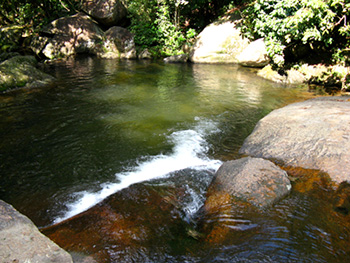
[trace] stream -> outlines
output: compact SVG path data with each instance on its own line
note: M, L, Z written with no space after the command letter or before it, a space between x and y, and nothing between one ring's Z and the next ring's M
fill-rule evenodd
M256 70L231 65L183 64L165 64L161 62L104 60L90 57L72 59L44 64L44 70L58 79L54 87L17 90L0 95L0 159L0 198L27 216L49 237L72 254L76 262L88 258L101 262L345 262L349 255L350 221L348 216L333 212L327 196L330 190L321 183L298 179L291 194L274 206L263 211L229 205L215 214L203 215L201 209L205 201L206 190L216 171L224 161L240 158L238 150L259 120L273 110L293 102L308 99L315 95L304 85L289 87L267 81L256 76ZM313 172L303 171L309 180Z

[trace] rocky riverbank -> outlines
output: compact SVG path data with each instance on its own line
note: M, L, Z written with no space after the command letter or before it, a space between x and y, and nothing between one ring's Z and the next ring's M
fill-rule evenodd
M58 263L68 263L73 262L70 255L49 239L39 232L39 231L31 221L25 216L21 214L10 205L0 200L0 262L4 263L17 262L22 262L43 263L47 262Z
M207 191L205 204L194 219L198 220L199 228L193 228L182 217L180 212L181 201L185 196L186 184L166 186L160 183L159 186L144 184L135 184L111 196L99 204L85 212L59 224L45 229L44 233L68 251L88 251L86 257L77 254L72 257L93 262L97 259L106 257L103 244L107 245L115 250L114 259L120 260L138 255L137 249L147 249L142 246L151 240L155 242L163 237L164 228L169 234L175 229L180 229L184 239L188 236L196 240L202 240L207 245L213 242L222 242L233 231L243 231L257 226L249 220L232 222L228 231L226 220L216 222L213 218L230 216L236 209L241 212L248 210L263 217L265 211L281 202L293 192L318 196L319 188L326 189L328 194L323 200L327 213L342 214L346 219L350 211L350 167L348 150L350 141L350 96L318 98L292 104L272 112L259 121L251 135L246 139L240 151L242 155L250 156L224 163L219 169ZM0 246L0 255L9 260L31 259L35 262L64 262L58 260L63 256L68 258L66 262L70 262L71 258L48 240L44 242L44 238L29 220L17 212L8 204L1 202L0 215L1 236L4 241ZM48 245L53 251L45 252L46 257L53 257L51 261L35 260ZM24 239L38 242L27 241L24 249L11 249L19 246ZM141 205L145 209L140 210L140 200L147 201L147 205ZM158 221L150 220L152 214L157 214Z

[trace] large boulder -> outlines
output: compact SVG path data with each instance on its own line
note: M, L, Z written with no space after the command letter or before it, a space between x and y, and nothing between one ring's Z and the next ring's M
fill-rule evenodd
M269 64L270 60L267 53L267 49L263 38L251 42L237 57L238 63L239 65L250 67L263 67Z
M101 42L103 42L104 33L92 19L83 13L79 13L72 16L60 18L50 23L43 31L43 36L34 39L32 43L32 49L38 55L42 54L46 57L50 59L65 57L81 53L85 53L96 54L96 50Z
M37 63L36 59L32 56L15 56L1 63L0 64L0 92L9 89L23 87L29 88L34 87L40 87L45 86L52 85L54 81L54 77L47 74L37 68Z
M97 21L103 26L108 27L119 25L122 20L126 18L127 12L125 7L122 2L123 1L115 0L82 0L82 10L88 14Z
M247 39L242 38L240 30L237 26L238 21L228 21L226 22L219 22L211 24L204 29L198 36L190 55L190 60L195 63L238 63L237 56L248 46L249 42Z
M1 200L0 201L0 256L1 262L22 262L43 263L47 262L68 263L73 262L70 255L49 239L39 232L39 231L30 219L16 211L12 206Z
M62 58L79 54L87 54L96 55L102 58L118 58L133 59L137 57L133 34L130 33L127 29L116 26L112 27L105 32L88 16L82 13L78 13L78 14L68 17L61 18L52 22L51 24L44 29L41 36L39 36L32 41L32 49L38 56L42 55L47 58L50 59Z
M134 39L134 35L124 28L118 26L114 26L105 32L104 48L100 49L97 55L103 58L114 58L133 59L137 59L136 49Z
M325 97L313 99L289 105L283 108L274 111L259 121L251 135L245 140L240 153L252 156L283 161L284 165L312 169L316 169L328 173L332 180L338 183L345 181L350 181L350 96L341 96L339 97Z
M208 197L205 206L206 210L210 211L216 208L215 206L222 205L217 202L217 197L229 195L233 201L237 200L247 202L257 207L265 207L270 206L287 194L288 194L291 189L291 185L286 172L281 169L270 161L259 158L244 157L240 159L226 162L219 168L208 190Z

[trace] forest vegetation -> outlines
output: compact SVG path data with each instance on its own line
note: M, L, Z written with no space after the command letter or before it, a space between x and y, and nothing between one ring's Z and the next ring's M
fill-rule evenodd
M251 39L264 38L273 66L280 70L304 60L316 63L340 64L348 67L350 63L350 5L349 0L209 0L125 0L123 2L128 11L128 28L135 36L135 44L141 48L147 48L153 52L163 55L172 55L181 53L184 45L191 45L196 35L207 25L223 16L228 16L235 13L242 16L242 31L245 36ZM37 34L46 24L59 17L71 15L79 11L82 0L10 0L0 2L0 13L1 35L6 27L17 27L24 31L22 41L17 44L6 42L5 38L0 38L0 51L16 51L24 47L30 36Z

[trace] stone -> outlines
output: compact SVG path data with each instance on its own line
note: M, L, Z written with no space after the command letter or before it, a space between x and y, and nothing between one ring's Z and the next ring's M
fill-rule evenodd
M145 50L142 50L138 56L139 59L151 59L152 57L152 55L148 49L143 49Z
M38 56L43 55L47 58L52 59L66 57L81 53L96 54L96 50L102 41L103 43L104 33L100 27L88 16L82 13L78 13L72 16L60 18L52 22L44 29L42 33L45 36L39 36L32 41L32 49Z
M270 60L268 56L266 46L263 38L251 42L237 57L238 63L239 64L248 67L263 67L269 64Z
M1 262L27 262L36 263L53 262L61 263L63 262L68 263L73 262L72 258L69 253L65 251L49 239L39 232L39 231L30 219L20 213L4 201L0 200L0 256Z
M350 96L335 96L327 97L317 98L289 105L280 109L275 110L259 121L253 131L245 140L239 152L251 156L282 161L284 165L289 166L320 170L327 173L334 182L339 183L346 181L350 181L350 147Z
M109 58L136 59L137 57L135 44L134 39L134 35L126 29L118 26L114 26L109 29L105 33L104 49L100 51L97 55L100 57L105 58L109 55Z
M181 55L176 55L165 58L164 57L164 62L167 63L186 63L188 60L188 56L185 54L179 54Z
M123 4L122 1L116 0L82 0L82 10L88 14L102 25L108 27L120 25L123 19L125 19L127 14L127 10Z
M191 51L190 56L190 61L194 63L238 63L237 56L248 46L249 42L247 39L242 38L240 30L237 26L239 20L233 21L219 22L213 23L208 26L199 34Z
M183 181L182 186L177 185L167 184L160 179L159 183L153 184L150 182L134 184L110 196L97 205L82 213L55 225L43 229L43 233L49 237L63 248L70 251L73 256L77 253L86 253L85 255L98 262L167 262L166 253L171 248L169 236L181 236L184 238L188 236L187 230L188 224L182 219L181 206L181 202L182 198L186 198L186 185ZM151 244L154 249L163 253L154 259L152 253L148 248Z
M208 197L205 205L206 209L212 210L211 196L224 196L228 194L234 200L242 200L251 204L257 207L265 207L270 206L290 192L291 186L287 173L274 164L270 161L259 158L244 157L240 159L226 162L219 168L208 190Z
M53 85L55 78L47 74L40 70L36 67L37 63L36 59L32 56L15 56L5 61L0 64L0 91L16 88L23 87L27 88L38 87Z
M263 78L270 80L274 82L286 84L298 84L305 83L309 80L306 74L305 74L301 71L294 69L287 70L286 75L281 75L276 71L272 69L271 65L268 65L258 71L257 75Z
M339 186L335 193L333 198L334 200L334 210L345 215L348 215L350 211L350 184L347 182L342 182Z

